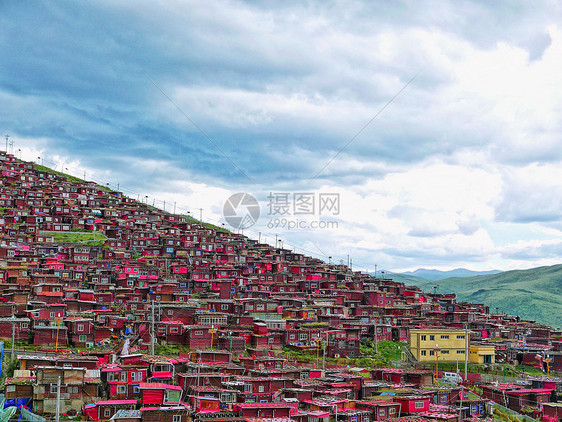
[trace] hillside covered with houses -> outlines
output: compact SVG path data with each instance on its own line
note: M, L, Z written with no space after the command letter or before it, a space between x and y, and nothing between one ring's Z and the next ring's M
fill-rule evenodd
M388 278L376 277L246 237L184 216L168 213L91 182L67 177L0 151L0 336L5 342L3 377L4 408L16 408L28 420L67 418L124 422L250 421L291 422L369 422L379 420L453 421L498 418L501 410L492 410L491 401L546 422L562 418L562 379L553 376L562 370L562 334L547 326L512 315L490 313L489 306L457 301L455 294L428 293ZM448 383L438 365L457 365L461 381ZM396 359L378 359L378 346L394 343ZM531 376L517 370L521 365L535 369ZM503 377L486 373L503 367ZM506 380L505 368L512 368Z

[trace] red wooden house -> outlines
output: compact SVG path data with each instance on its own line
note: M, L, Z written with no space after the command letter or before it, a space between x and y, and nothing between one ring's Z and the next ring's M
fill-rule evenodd
M361 409L371 411L371 421L379 421L386 420L390 418L394 418L398 416L400 411L400 404L398 403L385 400L375 400L371 401L360 401L356 402L357 409Z
M394 396L393 401L400 404L400 409L403 414L416 414L425 412L429 411L430 400L430 396Z
M76 347L93 347L95 340L93 319L81 318L66 318L65 321L70 344Z
M293 408L291 405L284 403L236 403L233 408L234 410L239 412L240 416L244 418L289 418Z
M140 383L141 399L143 405L172 405L179 404L181 400L182 387L179 386L161 383Z
M212 327L209 327L193 325L191 326L185 326L185 343L189 348L194 350L201 349L210 348L213 340L213 335L211 332Z
M134 409L137 403L137 399L131 399L129 400L103 400L92 404L88 404L84 406L83 413L89 420L109 420L118 410L125 409Z

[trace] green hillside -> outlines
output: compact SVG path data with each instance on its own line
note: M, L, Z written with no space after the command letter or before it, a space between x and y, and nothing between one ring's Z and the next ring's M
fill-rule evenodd
M525 319L534 320L557 328L562 327L562 265L555 265L524 270L507 271L498 274L468 277L449 278L437 281L426 281L419 282L415 280L412 284L419 286L423 291L432 292L435 285L439 284L438 293L456 293L459 301L466 301L488 305L491 312L496 312L496 307L501 312L520 316Z
M408 285L420 286L429 283L434 283L428 279L412 275L405 274L401 273L394 273L388 272L383 276L391 279L395 281L402 282Z

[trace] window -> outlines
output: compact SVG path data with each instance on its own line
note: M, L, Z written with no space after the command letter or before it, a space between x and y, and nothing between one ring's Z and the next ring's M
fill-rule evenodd
M421 356L426 356L426 351L424 350L421 351Z
M442 349L441 354L449 354L449 350L443 350Z
M181 422L181 415L173 415L173 419L172 422Z
M263 311L264 309L264 304L256 304L256 311Z
M449 339L449 335L441 335L440 338L443 339Z
M84 331L84 324L78 324L77 327L77 331L81 332Z
M457 339L463 339L466 337L463 335L457 335L457 337L456 335Z
M82 334L83 335L79 335L79 342L86 342L87 340L87 336Z
M420 340L422 341L426 341L427 337L426 335L421 335Z
M111 409L107 408L105 409L104 410L104 417L109 418L111 415Z
M69 386L67 390L68 390L68 393L73 394L78 394L79 390L79 387L77 386Z
M396 409L394 407L390 407L392 408L389 408L389 415L394 415L396 413Z
M56 394L57 392L57 385L55 384L51 384L50 387L50 393L52 394Z
M227 304L221 304L221 310L227 310L229 309L229 305Z
M459 354L464 354L464 350L457 350L456 353Z
M195 336L199 336L203 335L203 331L201 330L196 330L195 332L194 330L194 334Z
M424 401L422 400L417 400L416 402L415 400L414 407L416 409L423 409L424 407Z
M435 340L435 336L434 335L430 335L430 341L434 341Z
M9 392L15 392L16 388L15 385L9 385L7 386L6 387L6 391Z
M133 386L133 391L135 394L139 394L140 392L140 387L138 386Z
M262 385L261 384L258 388L258 392L264 392L264 386Z
M386 413L385 410L386 409L380 409L379 412L379 416L384 417Z
M435 355L435 351L434 350L430 350L430 356L434 356Z
M131 372L131 380L134 381L142 381L142 372Z
M118 385L117 388L117 394L126 394L127 392L127 386L125 385Z

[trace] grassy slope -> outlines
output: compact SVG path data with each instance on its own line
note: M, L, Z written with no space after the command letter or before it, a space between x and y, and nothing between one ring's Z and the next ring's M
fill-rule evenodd
M67 181L74 183L79 183L83 182L83 180L71 175L64 173L59 172L48 167L37 164L34 164L34 169L38 171L43 171L54 174L66 178ZM100 188L108 190L107 189L100 186Z
M464 300L475 303L483 303L490 306L490 310L495 312L497 306L500 312L516 315L550 325L556 328L562 327L562 265L556 265L525 270L508 271L498 274L481 276L449 278L443 280L414 283L425 291L431 291L435 283L439 284L439 293L445 293L452 292L456 293L459 300Z

